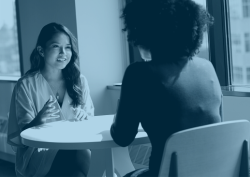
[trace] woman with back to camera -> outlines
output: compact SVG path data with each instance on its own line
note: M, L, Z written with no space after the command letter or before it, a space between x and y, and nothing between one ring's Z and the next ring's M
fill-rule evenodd
M123 10L122 16L128 36L128 41L138 48L142 58L148 62L136 62L132 64L127 68L123 78L119 104L116 116L110 130L113 138L116 143L121 146L128 146L134 139L138 131L138 125L140 123L150 139L152 147L152 152L150 157L149 168L136 170L125 176L158 176L165 143L169 136L174 133L181 130L222 121L222 94L219 82L213 66L208 60L195 56L198 52L203 40L203 34L206 30L213 22L213 17L200 5L191 0L131 0Z
M8 131L8 143L13 146L17 147L16 158L16 176L86 176L89 168L91 154L89 150L62 150L38 148L27 147L21 143L20 134L25 129L45 123L62 120L87 121L88 117L94 115L94 109L89 90L88 83L85 77L80 74L78 50L76 38L72 34L69 29L62 25L57 23L50 23L43 27L39 35L36 46L30 57L31 64L31 68L22 78L18 80L13 92L11 101Z

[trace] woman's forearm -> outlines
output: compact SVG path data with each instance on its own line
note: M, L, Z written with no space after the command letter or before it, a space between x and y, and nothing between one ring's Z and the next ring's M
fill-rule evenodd
M38 114L34 119L23 127L22 130L23 131L29 128L40 125L37 120L39 120L38 116L41 116Z
M22 129L22 131L23 131L34 126L34 122L32 120L31 122L25 125Z

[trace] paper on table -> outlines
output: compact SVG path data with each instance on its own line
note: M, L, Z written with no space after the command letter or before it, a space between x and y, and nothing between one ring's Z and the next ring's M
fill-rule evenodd
M121 86L123 84L121 83L116 83L112 85L116 86Z

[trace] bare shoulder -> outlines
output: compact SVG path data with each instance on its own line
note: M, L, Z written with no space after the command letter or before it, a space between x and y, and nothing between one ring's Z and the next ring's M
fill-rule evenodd
M219 80L217 76L216 72L212 64L209 60L203 58L195 57L193 60L196 70L197 68L196 72L200 74L200 78L202 78L202 80L208 83L210 83L210 86L213 87L214 90L217 90L217 93L221 94L221 92ZM211 87L210 89L212 89Z
M197 57L195 57L192 59L195 66L200 69L206 71L211 72L215 72L215 70L212 64L209 60L203 58Z
M195 63L199 64L208 65L206 66L211 65L213 64L207 59L198 57L197 57L193 57L192 59Z

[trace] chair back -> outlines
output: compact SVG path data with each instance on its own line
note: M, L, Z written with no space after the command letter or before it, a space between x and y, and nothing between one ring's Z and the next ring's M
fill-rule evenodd
M216 123L189 129L178 132L170 136L165 145L164 151L159 174L160 177L176 176L181 177L224 177L249 176L248 157L248 142L250 138L250 122L246 120L238 120L236 121L231 121Z

